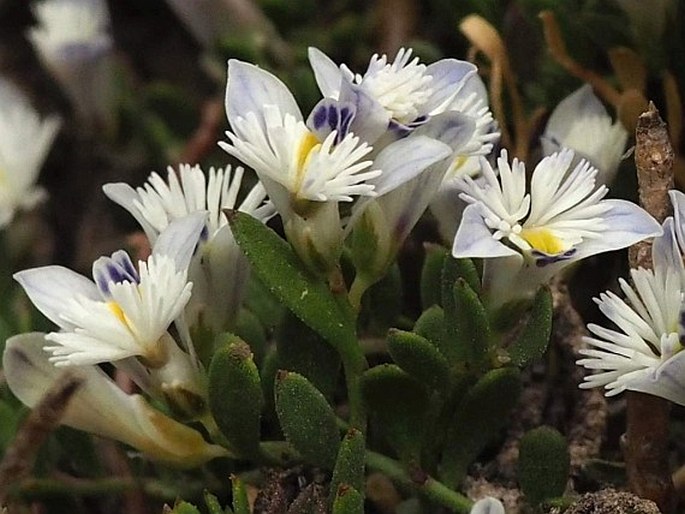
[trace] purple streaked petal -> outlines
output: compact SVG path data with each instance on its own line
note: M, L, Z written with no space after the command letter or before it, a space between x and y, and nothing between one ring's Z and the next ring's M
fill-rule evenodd
M110 285L113 284L126 282L139 284L140 280L138 273L127 252L119 250L110 257L103 256L97 259L93 264L92 269L93 277L98 288L103 296L107 298L110 296Z
M356 114L351 124L350 129L353 133L367 143L372 144L384 134L388 128L391 117L390 113L374 98L362 88L356 85L343 81L339 101L352 103L356 108Z
M351 124L355 117L356 113L356 109L355 105L349 102L342 102L328 98L324 98L315 106L307 120L307 126L317 137L322 142L331 132L336 131L335 144L338 144L349 133Z

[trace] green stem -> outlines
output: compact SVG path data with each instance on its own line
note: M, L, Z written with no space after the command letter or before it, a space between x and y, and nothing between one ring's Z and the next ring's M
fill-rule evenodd
M361 308L361 303L363 295L370 286L372 284L368 282L370 281L364 279L361 274L358 273L355 277L352 284L351 284L348 296L348 299L353 308L355 313L359 312Z
M347 348L343 348L340 352L344 370L350 410L350 425L358 429L363 432L366 432L366 413L361 391L361 376L368 366L365 356L358 342L354 340L354 344L350 344Z
M375 452L366 451L366 461L369 468L383 473L396 483L413 489L426 498L435 503L443 506L458 514L468 514L472 508L473 502L461 494L447 487L447 486L422 472L413 477L403 468L400 462Z
M151 479L123 478L79 479L64 480L45 478L33 478L22 481L10 489L10 493L12 497L28 500L52 497L58 495L99 496L109 494L118 494L141 489L146 495L168 501L180 497L193 497L199 494L207 485L202 483L190 484L186 483L184 489L179 491L179 484L165 484L157 480Z

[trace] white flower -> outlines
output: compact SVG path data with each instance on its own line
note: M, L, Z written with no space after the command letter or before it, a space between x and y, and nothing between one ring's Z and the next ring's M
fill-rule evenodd
M579 157L587 160L599 170L597 180L601 184L610 184L616 174L629 135L619 120L614 123L605 108L593 92L591 86L585 85L560 102L550 117L541 140L544 154L549 155L563 147L572 149Z
M470 511L470 514L505 514L504 506L500 501L492 497L486 497L475 502Z
M151 407L141 395L126 395L98 366L78 366L67 371L83 382L72 398L61 421L63 424L104 437L118 440L144 453L151 458L176 466L187 468L201 465L211 459L229 455L224 448L206 442L198 431L177 422ZM49 363L43 347L46 343L44 333L28 333L11 337L6 344L3 356L3 371L11 391L27 406L34 407L65 371Z
M417 176L423 169L416 166L419 161L443 158L444 145L428 138L398 141L395 146L387 147L376 156L377 161L393 164L380 170L367 157L373 149L350 131L358 109L356 104L323 99L314 109L306 124L292 95L284 84L274 76L252 65L231 59L229 65L226 107L232 132L226 132L231 143L220 143L222 148L255 170L283 220L286 236L305 263L318 272L325 273L336 265L341 251L343 234L337 202L352 201L354 196L376 196L376 188L394 188ZM412 147L411 160L386 159L388 153Z
M0 77L0 228L5 226L11 221L18 210L32 208L46 197L45 189L35 185L40 170L61 125L60 119L54 115L42 120L21 92L5 79Z
M607 396L614 396L626 390L638 391L660 396L681 405L685 405L685 355L680 337L684 294L682 255L678 249L673 230L673 218L668 218L664 224L664 235L656 239L653 248L654 270L631 269L632 286L622 279L618 281L627 300L622 300L615 293L608 291L595 300L603 314L615 325L616 329L608 329L595 324L589 324L588 329L595 337L585 337L584 341L592 348L579 351L585 358L578 360L577 364L599 372L585 377L580 388L605 387Z
M204 322L218 332L229 329L237 314L249 277L249 268L246 260L234 239L223 209L235 209L244 171L240 166L233 173L229 166L225 170L210 168L208 178L199 166L179 165L179 173L169 166L166 181L156 173L152 173L143 187L133 188L124 183L105 184L103 190L107 196L130 212L145 231L153 245L158 236L172 221L200 211L207 211L208 215L200 248L193 259L189 271L189 279L194 285L193 294L186 309L190 325L195 325L200 316L204 316ZM248 194L237 208L263 221L268 220L274 213L273 205L265 202L266 192L259 182Z
M626 247L645 238L661 234L661 226L641 208L627 201L603 198L608 191L605 185L595 188L596 169L582 160L575 168L569 169L574 157L573 151L565 150L544 158L533 171L529 193L526 189L525 165L516 159L509 165L505 150L498 159L499 179L486 160L482 160L483 180L478 182L464 176L462 198L470 204L465 210L453 244L453 255L458 258L465 257L486 258L483 281L492 307L513 299L531 297L538 287L571 262L596 254Z
M58 365L85 365L116 361L136 356L151 368L161 368L177 356L176 345L167 332L170 325L182 312L190 297L192 284L187 281L187 267L204 221L204 214L178 220L159 238L150 258L136 269L125 251L117 251L110 257L102 257L93 264L93 282L69 269L58 266L49 266L21 271L14 276L40 311L61 328L60 332L48 333L45 350L51 353L50 361Z
M109 33L109 16L105 0L44 0L33 4L33 11L40 25L29 31L28 35L44 65L50 71L74 104L77 111L86 121L111 123L111 107L113 78L111 61L113 41Z

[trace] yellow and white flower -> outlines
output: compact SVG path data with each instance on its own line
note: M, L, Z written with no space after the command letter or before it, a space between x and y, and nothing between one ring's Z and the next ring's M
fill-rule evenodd
M567 149L544 158L533 171L529 192L527 191L525 165L515 158L510 166L506 151L497 159L499 178L486 159L482 160L483 179L478 181L464 176L461 197L468 203L455 237L452 252L455 257L484 258L484 287L491 306L497 306L511 300L530 298L541 284L572 262L600 253L624 248L644 239L661 234L661 227L651 216L638 206L628 201L603 198L609 190L603 185L596 187L597 169L582 161L572 169L573 152Z

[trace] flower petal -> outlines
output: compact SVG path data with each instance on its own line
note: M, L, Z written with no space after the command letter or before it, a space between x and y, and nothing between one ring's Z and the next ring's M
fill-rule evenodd
M493 238L489 228L485 224L480 212L480 206L477 204L470 204L464 211L453 243L452 254L455 258L481 258L504 257L516 256L520 257L519 253Z
M604 214L603 221L607 228L599 238L587 239L577 246L578 250L571 260L578 260L592 255L624 248L650 237L659 236L664 232L658 222L643 209L634 203L625 200L612 199L603 200L603 204L610 206L609 210Z
M289 114L302 121L302 115L294 97L285 84L279 79L270 73L254 65L231 58L228 63L228 79L225 106L228 119L234 132L242 137L235 122L239 118L246 118L248 113L253 113L257 116L265 132L266 128L264 117L264 107L268 105L276 106L283 115Z
M476 129L476 122L472 117L455 111L450 111L432 117L423 125L415 130L413 134L427 136L438 140L450 146L454 153L458 153L472 138Z
M626 389L650 394L664 398L677 404L685 406L685 351L681 351L672 357L656 369L648 373L641 374L627 383Z
M685 195L683 192L676 190L670 190L669 193L673 207L674 213L674 228L677 239L681 249L685 249Z
M440 141L424 136L407 137L393 143L383 149L374 161L374 169L382 169L382 174L366 183L375 184L375 191L378 196L383 195L414 178L430 166L452 154L450 147Z
M318 49L313 47L308 47L308 56L310 64L314 73L317 84L321 92L324 97L337 99L339 97L343 75L340 69L325 53Z
M81 378L83 383L68 407L62 420L63 424L104 437L121 441L145 453L152 458L181 467L191 467L199 465L213 458L228 455L227 451L221 447L206 443L199 432L177 422L151 407L141 395L127 395L98 367L82 366L69 368L69 372ZM51 365L42 347L45 343L44 333L28 333L12 337L8 340L3 356L3 368L9 387L18 398L29 407L35 406L51 386L62 375L63 371Z
M339 100L342 102L350 102L356 106L356 114L350 126L350 131L367 143L372 144L382 136L388 128L391 118L391 114L374 98L360 86L343 81L341 85L341 91Z
M74 328L71 324L62 319L60 315L64 309L65 302L74 297L83 296L92 300L101 300L101 296L95 284L87 278L65 267L52 265L43 267L28 269L14 274L14 279L23 287L29 298L39 311L54 323L65 329Z
M472 507L469 514L505 514L504 506L500 501L492 497L487 497L477 501Z
M157 237L157 232L140 210L135 204L136 201L140 202L140 195L130 185L121 182L119 183L110 183L103 185L102 189L105 195L111 200L122 207L132 215L144 231L150 243L154 245Z
M153 255L165 255L175 260L177 270L187 269L189 265L205 225L207 215L206 211L198 211L185 217L173 220L159 236L153 249Z
M458 95L469 77L477 73L477 67L473 64L466 61L462 61L455 59L443 59L426 67L425 75L429 75L433 78L429 84L432 91L431 95L427 101L422 107L423 111L430 114L438 114L446 109L454 98Z

